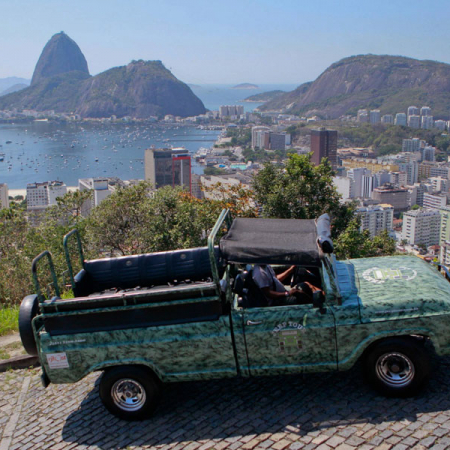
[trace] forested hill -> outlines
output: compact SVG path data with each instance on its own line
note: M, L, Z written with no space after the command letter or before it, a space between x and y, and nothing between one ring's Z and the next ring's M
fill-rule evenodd
M331 65L313 82L303 84L295 90L278 97L259 107L260 110L279 110L308 115L316 115L331 119L347 114L355 114L359 108L380 109L382 114L402 112L406 112L408 106L414 105L420 107L425 105L431 107L435 119L448 119L450 107L450 64L425 60L424 61L399 56L379 55L360 55L345 58Z

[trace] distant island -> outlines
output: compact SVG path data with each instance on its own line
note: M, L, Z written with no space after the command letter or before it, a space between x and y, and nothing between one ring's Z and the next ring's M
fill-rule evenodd
M271 100L287 92L280 90L272 90L274 91L269 91L253 95L248 97L241 101L244 102L266 102Z
M259 89L259 86L258 86L254 84L246 83L242 83L233 87L233 89Z

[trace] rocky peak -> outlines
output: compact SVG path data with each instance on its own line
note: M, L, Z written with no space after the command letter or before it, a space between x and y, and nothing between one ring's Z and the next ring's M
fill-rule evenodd
M32 78L31 85L34 85L43 79L64 73L74 71L79 71L89 75L87 62L83 54L77 44L63 32L56 34L48 41L43 50L38 61Z

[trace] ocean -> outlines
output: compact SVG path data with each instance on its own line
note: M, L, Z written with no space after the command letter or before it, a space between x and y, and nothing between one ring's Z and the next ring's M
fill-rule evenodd
M213 84L209 85L190 85L192 90L203 102L206 108L212 110L218 110L221 105L226 105L243 104L245 112L250 112L263 103L251 103L245 102L239 103L244 99L253 95L274 90L290 91L296 88L299 85L289 84L268 84L258 85L258 89L234 89L232 85L226 85Z
M98 177L117 177L125 179L144 179L144 151L152 145L159 147L169 146L185 148L194 154L201 147L211 147L221 132L214 130L205 130L190 126L146 124L108 123L87 122L69 123L41 122L36 121L31 123L0 124L0 154L4 154L3 161L0 161L0 183L7 183L10 189L24 189L27 183L60 180L69 186L77 186L79 178ZM262 85L259 89L243 90L234 89L228 85L209 85L193 87L193 91L200 97L208 109L217 110L220 105L243 104L245 111L250 111L257 107L260 103L236 103L240 100L257 93L276 89L289 90L295 87L291 85ZM203 173L203 167L193 162L193 173Z

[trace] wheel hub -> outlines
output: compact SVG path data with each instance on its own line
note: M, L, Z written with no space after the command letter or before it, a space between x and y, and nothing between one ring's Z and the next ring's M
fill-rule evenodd
M111 396L116 406L125 411L137 411L146 403L146 393L144 388L138 381L131 379L120 379L114 383L111 389Z
M387 385L393 387L404 387L410 384L414 378L415 374L415 369L413 364L409 357L404 354L391 352L381 355L378 359L376 365L376 373L379 379Z

